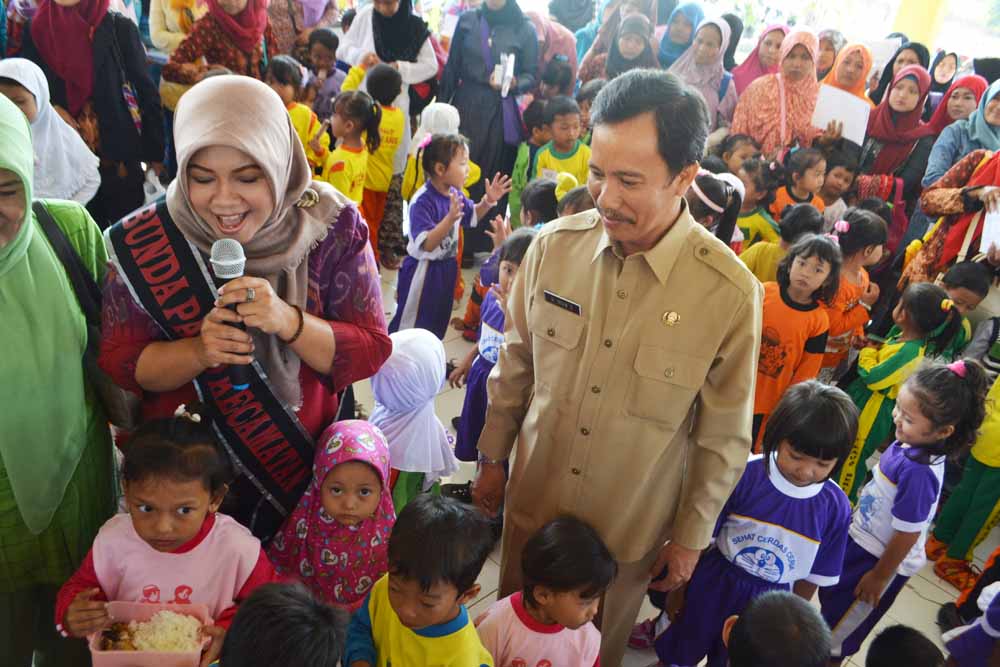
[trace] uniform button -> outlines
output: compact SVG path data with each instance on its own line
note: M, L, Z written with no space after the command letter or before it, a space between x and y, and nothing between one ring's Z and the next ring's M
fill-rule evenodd
M610 339L606 339L604 342L604 346L608 348L612 347L612 342Z
M556 333L554 328L549 328L547 331L547 335L550 337L554 336L555 334Z
M591 389L592 393L597 394L601 393L601 388L598 386L593 386Z
M578 468L572 468L571 471L573 475L579 475L581 474L581 470Z
M582 435L587 436L591 433L590 432L588 428L585 427L580 429L580 431Z
M622 299L626 299L629 293L625 290L618 290L617 293L618 298Z
M665 377L670 378L674 377L674 369L672 368L667 368L664 372Z
M709 249L704 247L699 250L699 254L703 257L708 255L710 251L709 250Z

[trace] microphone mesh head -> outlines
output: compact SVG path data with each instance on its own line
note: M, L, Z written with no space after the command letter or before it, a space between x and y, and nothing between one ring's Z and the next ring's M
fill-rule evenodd
M229 280L241 277L244 273L246 258L241 244L234 239L224 238L214 242L211 248L211 255L210 260L216 277L223 280Z

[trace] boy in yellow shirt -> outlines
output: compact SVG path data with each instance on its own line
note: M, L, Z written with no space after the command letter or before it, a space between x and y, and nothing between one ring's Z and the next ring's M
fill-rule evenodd
M581 111L575 100L565 96L559 96L547 101L545 108L545 122L551 129L552 140L537 151L535 158L535 165L531 172L534 178L550 178L554 180L560 172L566 172L574 176L580 184L587 182L589 171L590 148L580 140L582 129Z
M295 100L302 86L304 67L290 56L280 55L270 59L266 75L266 82L281 98L291 118L293 126L304 148L310 165L315 173L321 172L325 163L330 143L330 138L326 131L326 125L320 122L310 107Z
M466 606L480 593L480 586L475 582L494 544L490 521L476 509L449 498L423 493L404 507L396 521L388 543L388 573L375 583L364 603L351 618L342 665L373 667L432 665L440 667L493 667L494 660L482 644Z

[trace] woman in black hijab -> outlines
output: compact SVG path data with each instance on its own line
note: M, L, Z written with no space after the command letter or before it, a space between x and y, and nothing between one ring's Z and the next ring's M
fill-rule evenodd
M869 92L869 97L875 105L880 104L887 89L897 73L905 66L918 64L927 69L930 63L930 55L927 47L918 42L905 42L883 68L878 84L875 89Z
M480 8L462 14L455 30L437 100L451 104L458 109L461 121L460 132L471 140L470 159L482 168L483 177L493 178L496 173L511 174L522 134L521 120L515 97L533 89L537 84L538 42L534 27L514 0L486 0ZM466 232L464 250L466 258L471 258L474 252L489 251L493 245L483 231L489 225L480 225ZM500 64L502 54L514 54L514 77L506 97L501 97L501 83L493 77L494 67ZM474 201L483 195L483 187L481 182L469 190ZM506 203L502 199L497 210L503 211Z
M731 36L725 53L723 62L724 68L727 72L732 70L737 64L735 61L735 54L740 42L744 28L742 20L736 15L732 13L725 13L721 17L731 27Z

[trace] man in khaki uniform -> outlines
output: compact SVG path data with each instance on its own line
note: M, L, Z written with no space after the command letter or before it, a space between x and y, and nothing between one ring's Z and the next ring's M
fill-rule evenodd
M697 173L709 126L703 100L671 74L646 70L627 73L610 82L594 101L590 189L598 208L546 225L527 252L508 300L505 342L488 385L490 404L479 444L480 464L472 496L486 512L496 513L504 496L503 462L514 452L506 494L500 597L521 587L520 551L532 533L559 514L569 513L592 523L619 561L621 571L602 601L602 666L618 666L652 574L668 566L668 577L655 585L664 590L680 587L691 575L701 550L708 546L717 517L744 468L749 452L754 386L761 328L762 287L727 247L690 216L683 196Z

